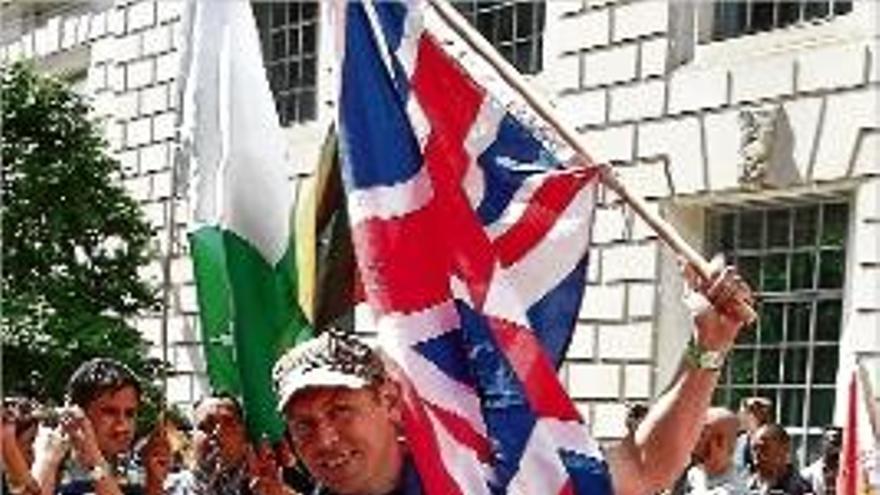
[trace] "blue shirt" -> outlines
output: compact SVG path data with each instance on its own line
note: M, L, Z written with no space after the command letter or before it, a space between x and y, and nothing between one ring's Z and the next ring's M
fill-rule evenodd
M406 456L402 468L401 479L397 487L392 491L384 495L421 495L423 492L420 478L413 461L410 456ZM336 495L331 491L324 487L318 486L312 495Z

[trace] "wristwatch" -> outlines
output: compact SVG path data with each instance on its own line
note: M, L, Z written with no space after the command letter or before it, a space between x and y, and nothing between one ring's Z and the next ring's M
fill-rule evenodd
M7 490L10 495L22 495L26 493L27 489L27 485L23 483L19 484L20 483L15 483L10 480L7 480Z
M718 371L724 366L726 355L726 351L716 350L710 350L703 347L692 339L688 342L685 354L685 359L693 368L697 369L713 371Z
M106 477L110 474L110 470L109 466L106 461L101 461L87 471L90 479L97 482Z

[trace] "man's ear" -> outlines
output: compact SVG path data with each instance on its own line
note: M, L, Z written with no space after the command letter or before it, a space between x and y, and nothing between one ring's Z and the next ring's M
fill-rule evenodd
M399 424L402 420L402 412L401 387L397 382L391 379L387 379L379 386L379 395L381 403L387 410L393 422Z

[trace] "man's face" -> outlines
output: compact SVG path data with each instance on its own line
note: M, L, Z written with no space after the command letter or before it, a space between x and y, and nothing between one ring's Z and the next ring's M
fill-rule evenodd
M244 458L247 441L244 426L235 406L229 400L221 398L207 398L198 405L194 414L196 425L196 430L193 437L194 447L196 455L200 461L204 461L216 448L224 466L234 466L241 462Z
M112 459L124 453L129 449L135 433L135 421L139 400L139 395L134 387L127 386L114 391L109 391L99 395L85 408L85 412L92 425L96 435L98 446L104 456Z
M757 431L752 443L752 453L755 460L756 469L761 478L770 481L774 480L782 475L789 461L789 455L788 446L765 428L762 428Z
M823 457L827 460L834 460L836 461L839 455L842 443L842 434L840 430L834 429L830 429L823 432L822 443L822 449Z
M350 389L338 387L320 387L300 392L289 402L285 410L294 448L313 476L326 485L333 491L342 495L361 495L385 493L394 488L400 475L402 459L402 449L397 439L397 425L400 420L399 406L396 397L384 393L382 389Z
M711 452L709 452L712 434L710 426L706 425L702 428L700 436L692 451L692 458L695 463L700 464L704 463L708 458Z

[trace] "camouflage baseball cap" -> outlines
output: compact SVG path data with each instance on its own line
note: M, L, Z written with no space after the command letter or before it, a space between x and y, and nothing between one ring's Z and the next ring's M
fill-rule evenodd
M330 330L289 350L277 361L273 369L273 382L279 399L278 410L283 411L287 404L296 393L308 388L319 387L342 387L355 389L364 387L379 380L384 375L384 369L380 359L372 349L353 335L334 330Z

